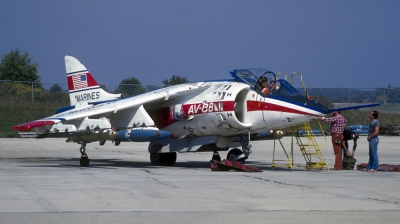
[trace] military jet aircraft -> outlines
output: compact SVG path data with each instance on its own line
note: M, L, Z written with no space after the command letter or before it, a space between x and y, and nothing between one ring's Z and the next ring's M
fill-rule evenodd
M280 79L271 71L264 69L237 69L229 72L233 78L224 80L188 83L167 87L128 98L124 98L122 94L111 94L102 89L83 64L74 57L70 56L65 56L66 71L71 105L60 109L52 116L14 126L13 129L22 132L27 132L34 129L40 138L66 138L81 145L80 149L81 155L80 165L84 167L89 166L89 160L86 150L86 143L99 142L102 146L107 141L112 141L116 146L123 142L149 142L148 150L150 154L150 160L153 165L170 166L175 164L178 152L208 151L213 152L212 159L222 160L217 152L229 150L226 159L243 161L247 159L252 151L250 141L267 139L271 135L269 131L296 125L326 115L335 110L355 109L375 105L371 104L355 107L330 109L300 93L284 79Z

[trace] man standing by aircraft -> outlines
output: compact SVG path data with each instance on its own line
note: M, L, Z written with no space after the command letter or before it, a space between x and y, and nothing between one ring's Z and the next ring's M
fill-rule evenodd
M379 165L378 152L377 154L378 149L379 137L378 138L379 130L379 126L380 128L379 121L377 120L379 113L378 115L378 111L374 110L370 112L369 117L371 121L369 127L367 140L369 141L369 160L367 165L362 171L374 172L378 171Z
M343 134L346 123L347 125L347 120L342 116L340 111L334 111L333 113L333 117L329 118L324 117L320 118L320 120L331 123L331 127L330 131L332 136L332 143L334 151L335 159L334 169L332 170L342 170L342 153L341 144L344 138Z

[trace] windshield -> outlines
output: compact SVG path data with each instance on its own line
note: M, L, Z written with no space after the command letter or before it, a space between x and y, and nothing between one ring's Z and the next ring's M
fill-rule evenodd
M282 79L277 81L277 76L271 71L264 69L239 69L230 72L234 78L243 83L250 85L252 89L261 95L266 96L285 96L293 94L301 94L297 90L286 81Z
M272 72L265 69L255 68L253 69L241 69L235 70L230 72L234 78L235 78L244 83L250 84L249 85L254 89L256 85L258 80L262 77L264 77L268 80L273 81L271 80L275 80L275 74Z

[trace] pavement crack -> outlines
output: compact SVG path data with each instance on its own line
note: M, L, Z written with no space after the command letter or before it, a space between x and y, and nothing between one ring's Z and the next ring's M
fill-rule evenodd
M166 186L178 189L179 187L172 185L162 182L155 178L149 177L147 178L154 180L156 183Z
M292 186L301 187L306 188L313 189L313 187L301 185L293 184L286 183L278 181L266 179L258 177L243 175L246 177L260 180L270 182L276 183L281 185Z
M397 204L399 203L396 201L392 201L383 199L373 198L368 198L369 200L373 200L381 202L384 202Z
M143 171L149 174L156 175L160 175L162 174L157 174L153 172L152 172L149 170L146 169L144 170Z

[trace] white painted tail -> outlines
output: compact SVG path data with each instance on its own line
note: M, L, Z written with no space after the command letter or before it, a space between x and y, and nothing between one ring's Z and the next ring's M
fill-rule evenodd
M67 77L70 99L71 106L79 104L89 104L102 102L111 101L123 98L122 94L111 94L103 90L82 63L79 62L75 57L69 56L65 56L65 62Z

